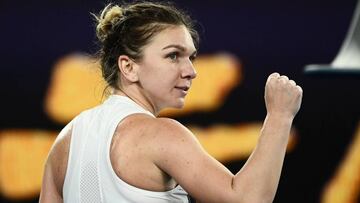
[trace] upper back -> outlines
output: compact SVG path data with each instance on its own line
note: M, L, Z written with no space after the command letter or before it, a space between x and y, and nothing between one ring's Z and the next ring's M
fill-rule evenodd
M62 191L64 202L140 202L186 202L184 194L181 198L173 194L178 193L181 188L176 188L173 190L165 192L154 192L138 188L131 185L119 178L114 164L110 158L111 146L120 146L122 145L112 144L113 139L113 135L118 133L118 125L124 118L136 113L147 114L145 117L152 116L127 98L112 97L103 104L97 107L82 113L71 122L60 134L64 134L57 141L53 148L54 157L57 157L52 166L55 170L54 177L57 177L57 187ZM184 190L179 192L185 194ZM120 143L123 143L123 138ZM138 161L134 160L135 164Z

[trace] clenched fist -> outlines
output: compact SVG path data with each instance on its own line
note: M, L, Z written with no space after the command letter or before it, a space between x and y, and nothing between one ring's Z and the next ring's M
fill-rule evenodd
M300 108L302 99L302 94L303 92L301 87L297 85L293 80L289 80L288 76L282 75L281 77L279 73L273 73L268 77L265 88L265 100L267 112L269 115L273 115L286 116L293 118L296 114Z

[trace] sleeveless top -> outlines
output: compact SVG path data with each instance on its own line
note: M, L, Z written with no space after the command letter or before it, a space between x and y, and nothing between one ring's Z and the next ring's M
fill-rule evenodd
M141 189L133 186L120 179L113 170L110 160L110 148L112 137L120 121L131 114L142 113L153 116L151 113L145 110L127 97L116 95L111 95L103 104L83 112L71 121L72 125L72 132L68 162L63 188L63 198L65 203L133 203L137 202L146 203L189 203L190 199L187 193L179 186L169 191L161 192L157 192Z

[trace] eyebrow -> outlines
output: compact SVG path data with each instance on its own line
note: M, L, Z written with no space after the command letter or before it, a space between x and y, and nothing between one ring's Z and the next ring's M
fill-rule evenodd
M183 46L176 44L171 44L167 46L166 46L161 50L164 50L170 48L176 48L182 51L183 52L187 51L185 50L187 49ZM197 54L197 50L196 50L190 55L194 55Z

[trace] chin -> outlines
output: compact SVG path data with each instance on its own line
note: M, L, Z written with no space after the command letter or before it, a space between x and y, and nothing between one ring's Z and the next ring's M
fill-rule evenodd
M171 105L172 108L181 109L184 107L185 103L184 98L181 98L177 100Z
M161 106L160 106L161 108L159 109L165 109L169 108L172 109L170 108L177 109L182 109L184 107L185 103L185 98L178 98L180 97L171 99L169 99L165 101L164 100Z
M172 105L171 108L180 109L182 109L184 107L184 103L177 103L179 104Z

